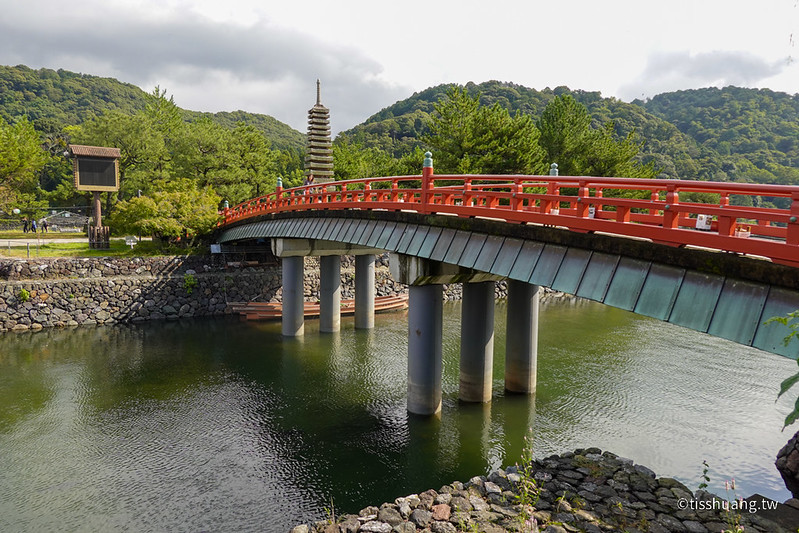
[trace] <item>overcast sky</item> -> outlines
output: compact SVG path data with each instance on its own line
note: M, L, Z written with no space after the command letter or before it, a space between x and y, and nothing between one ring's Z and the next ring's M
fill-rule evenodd
M348 129L395 102L436 84L501 80L539 89L564 85L630 101L673 90L732 85L799 93L799 6L795 0L562 0L558 2L534 0L405 0L401 2L354 0L78 0L66 3L54 0L0 0L0 64L71 70L130 82L149 92L158 84L183 108L207 112L243 110L271 115L304 133L307 127L307 111L315 102L317 77L322 80L322 103L330 108L333 133Z

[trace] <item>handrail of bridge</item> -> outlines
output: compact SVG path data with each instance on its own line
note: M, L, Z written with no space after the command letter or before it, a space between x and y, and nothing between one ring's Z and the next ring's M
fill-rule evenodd
M488 218L517 223L564 227L577 232L611 234L643 239L674 246L691 246L764 257L778 263L799 267L799 187L794 186L702 181L573 176L479 175L434 175L431 166L425 166L421 176L397 176L347 180L285 189L279 186L275 192L223 210L222 226L264 214L308 210L385 210ZM787 198L787 208L754 207L761 199L754 197Z

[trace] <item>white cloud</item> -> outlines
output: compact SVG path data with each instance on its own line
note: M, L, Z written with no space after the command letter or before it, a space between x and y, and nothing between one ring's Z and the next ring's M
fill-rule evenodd
M45 66L116 77L149 90L157 84L168 91L182 107L204 111L243 110L269 114L302 131L306 122L306 112L315 102L316 78L323 79L323 103L335 110L339 123L347 127L363 120L375 111L375 106L385 106L407 95L408 91L380 81L381 64L355 48L323 42L307 34L261 22L247 27L228 22L217 23L196 14L161 13L158 17L129 14L126 18L112 17L105 22L103 13L91 12L81 21L69 20L67 24L57 23L21 24L24 14L18 12L0 20L0 57L0 61L12 64L22 62L34 68ZM88 31L74 31L77 23Z
M203 111L243 110L269 114L304 132L307 110L315 102L315 79L322 78L324 104L331 108L333 131L347 129L411 93L441 83L495 80L510 81L538 89L562 85L625 98L710 85L764 86L792 93L799 92L799 62L789 66L784 59L795 53L789 36L799 34L799 9L794 0L673 0L666 2L567 0L557 3L533 1L494 0L490 3L474 0L408 0L400 6L364 0L282 2L251 0L85 0L67 7L55 0L0 0L0 64L58 68L117 78L151 91L156 84L167 90L182 107Z
M779 75L788 65L783 61L769 63L761 58L744 52L713 51L712 52L692 54L687 52L656 53L651 56L643 72L631 82L621 86L618 95L623 99L648 98L660 93L688 88L711 87L721 87L732 85L743 87L754 87L762 80Z

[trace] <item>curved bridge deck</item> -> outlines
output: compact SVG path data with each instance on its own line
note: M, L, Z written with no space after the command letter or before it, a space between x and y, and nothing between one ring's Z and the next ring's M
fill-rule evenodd
M267 213L325 210L377 210L414 212L422 214L447 214L465 218L481 217L500 220L514 224L534 224L567 228L574 232L615 234L679 247L692 246L765 257L774 262L799 267L799 187L672 180L646 180L615 178L538 176L483 176L433 175L431 167L426 167L423 175L352 180L317 186L307 186L284 190L280 188L274 193L245 202L224 212L224 227ZM764 196L785 203L787 208L750 207L761 202ZM681 195L685 198L712 198L716 203L681 201Z
M799 278L796 269L762 260L726 253L669 247L646 241L573 232L559 228L525 225L511 225L497 221L379 211L321 212L266 215L222 231L219 241L226 242L262 238L309 239L313 241L332 241L429 259L506 278L551 288L793 358L799 356L794 346L785 346L782 341L786 331L778 324L763 325L771 316L781 316L799 308Z
M355 180L281 190L225 210L220 242L273 237L314 239L361 245L448 263L513 279L545 286L791 357L799 357L799 349L781 343L788 330L777 324L763 325L764 320L799 309L799 269L799 239L799 187L667 180L545 176L471 176L435 175L428 165L422 175ZM783 199L787 209L750 207L765 197ZM680 202L682 196L710 195L717 203Z
M799 343L783 344L788 327L765 320L799 309L799 187L609 178L519 176L434 176L429 158L421 176L374 178L281 190L225 210L218 241L228 242L270 238L282 261L284 293L282 323L284 336L303 335L303 255L320 255L320 331L337 331L340 326L340 278L338 254L356 253L355 327L374 327L374 254L385 249L397 255L390 262L394 279L409 284L408 411L431 415L441 410L441 309L442 283L463 282L460 399L482 403L491 399L493 348L493 280L508 279L508 307L505 388L514 392L536 392L538 287L545 286L790 357L799 357ZM755 207L764 195L786 205L783 209ZM697 193L714 203L682 202Z

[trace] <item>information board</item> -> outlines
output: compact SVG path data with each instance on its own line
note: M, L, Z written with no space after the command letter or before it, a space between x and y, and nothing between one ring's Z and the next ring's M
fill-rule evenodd
M71 145L70 150L73 156L74 184L77 190L102 192L119 190L119 164L120 150L116 148L98 147L78 145Z

